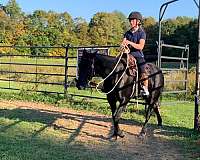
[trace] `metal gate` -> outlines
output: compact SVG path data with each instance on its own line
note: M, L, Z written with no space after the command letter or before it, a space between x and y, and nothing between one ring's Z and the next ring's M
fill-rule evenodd
M0 46L0 50L1 48L7 49L7 53L0 53L0 89L21 90L25 90L29 91L42 92L64 94L68 92L72 91L71 87L74 87L75 83L75 79L77 76L77 53L83 49L97 49L103 51L109 52L110 49L116 49L120 46L88 46L72 47L68 46L56 47L32 46ZM161 53L160 60L161 68L165 74L165 93L180 93L182 92L187 93L188 75L189 46L187 44L185 47L169 45L161 43ZM166 54L165 48L175 49L181 51L178 56L170 56ZM166 89L166 86L171 83L180 84L181 87L170 90ZM27 50L26 54L16 54L14 50L24 48L28 49ZM38 54L41 52L35 52L35 56L29 53L30 52L37 49L38 51L42 49L49 53L42 52L43 55ZM59 52L62 52L62 55L48 55L53 50L59 50ZM178 75L184 76L180 79L173 79ZM80 93L74 93L78 90L73 90L74 96L75 95ZM93 96L99 98L102 96Z
M1 51L0 56L0 89L5 90L12 90L17 91L21 90L39 92L55 93L62 94L66 92L67 86L67 74L68 65L67 67L68 59L68 47L64 47L30 46L0 46ZM58 50L63 53L63 56L59 55L48 55L50 51L55 51ZM22 49L26 51L25 53L19 53ZM39 54L41 50L42 54ZM34 55L30 53L35 53Z
M160 58L158 64L160 64L160 67L164 74L165 78L165 84L164 93L168 93L166 94L173 93L187 93L188 91L188 79L189 59L189 45L182 46L178 46L165 44L162 42L160 48L161 48L160 52L161 52ZM169 49L171 51L173 51L173 56L168 55L169 51L168 53Z

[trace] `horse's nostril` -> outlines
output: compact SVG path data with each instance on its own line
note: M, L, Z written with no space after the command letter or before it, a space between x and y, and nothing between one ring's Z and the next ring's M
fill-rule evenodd
M82 86L78 86L80 87L78 89L80 90L84 90L86 88Z

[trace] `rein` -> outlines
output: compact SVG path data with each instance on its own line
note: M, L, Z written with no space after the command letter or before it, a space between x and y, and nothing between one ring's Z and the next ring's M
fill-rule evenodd
M126 44L125 46L121 46L120 49L121 53L120 51L120 55L119 58L115 66L111 72L101 81L97 84L96 89L100 94L106 94L106 95L112 92L116 87L123 77L126 72L126 70L127 70L129 66L128 65L129 56L130 50ZM118 80L111 90L109 92L103 93L98 89L99 85L103 83L104 81L110 77L117 67L122 58L124 52L125 53L127 54L127 64L125 69L123 73ZM131 97L132 97L134 90L134 89L133 90L133 91L131 95ZM134 83L133 87L134 88L135 88L135 84ZM138 78L138 74L137 72L137 76ZM117 56L118 58L118 55Z

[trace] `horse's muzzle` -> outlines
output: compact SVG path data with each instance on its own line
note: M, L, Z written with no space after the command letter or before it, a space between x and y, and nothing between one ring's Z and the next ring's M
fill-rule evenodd
M86 88L84 86L80 84L78 80L76 78L75 82L76 80L76 87L80 90L84 90Z

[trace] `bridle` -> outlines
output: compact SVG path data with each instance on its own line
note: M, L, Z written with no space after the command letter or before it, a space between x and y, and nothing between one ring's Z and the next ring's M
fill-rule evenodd
M95 70L94 59L96 55L96 53L94 57L92 57L91 71L91 74L89 78L90 79L92 79L93 76L94 78L95 74Z

